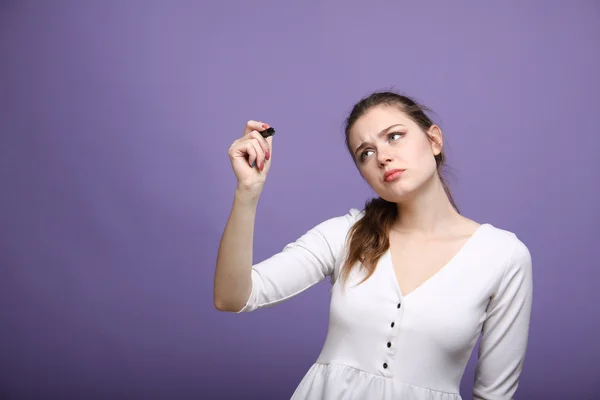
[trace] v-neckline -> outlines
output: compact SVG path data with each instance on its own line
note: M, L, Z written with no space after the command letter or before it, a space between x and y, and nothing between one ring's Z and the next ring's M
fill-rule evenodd
M416 292L420 291L423 287L428 285L431 281L436 279L443 271L448 269L466 250L482 230L484 227L490 225L487 223L482 223L465 242L452 257L449 261L445 264L436 272L407 294L403 294L400 285L398 277L395 270L391 253L391 247L390 245L384 255L387 259L387 263L396 287L402 299L406 299L411 296Z

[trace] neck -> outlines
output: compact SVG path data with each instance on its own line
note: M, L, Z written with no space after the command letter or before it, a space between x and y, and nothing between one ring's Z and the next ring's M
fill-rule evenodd
M436 235L445 231L460 218L460 214L454 209L448 197L438 176L436 174L427 185L418 193L413 198L401 203L397 203L399 217L392 229L402 232L423 234L427 236Z

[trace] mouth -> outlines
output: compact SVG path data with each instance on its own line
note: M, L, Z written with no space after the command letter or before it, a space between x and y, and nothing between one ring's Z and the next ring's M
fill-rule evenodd
M397 179L402 175L405 170L401 169L395 169L385 172L384 177L384 181L387 182L391 182Z

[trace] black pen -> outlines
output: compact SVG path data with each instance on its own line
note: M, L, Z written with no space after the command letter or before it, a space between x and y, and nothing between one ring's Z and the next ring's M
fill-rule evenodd
M259 133L264 137L262 138L267 138L274 135L275 133L275 129L271 127L269 127L269 128Z

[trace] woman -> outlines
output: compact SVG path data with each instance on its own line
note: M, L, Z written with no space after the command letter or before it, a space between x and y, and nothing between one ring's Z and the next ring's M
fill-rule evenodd
M473 395L475 399L511 399L516 391L526 352L532 302L532 266L529 250L513 233L486 223L481 224L460 215L440 173L444 160L442 132L425 113L425 109L409 98L392 92L376 92L358 102L348 117L345 131L347 147L361 175L380 197L366 203L364 210L351 209L347 214L329 219L311 229L280 252L252 266L253 228L257 203L270 166L272 137L265 139L258 133L269 125L250 120L243 136L232 144L229 154L238 183L234 204L220 244L215 278L214 299L216 308L223 311L243 312L274 305L294 296L329 276L333 285L328 333L322 351L293 394L292 399L419 399L460 400L459 385L472 350L481 333Z

